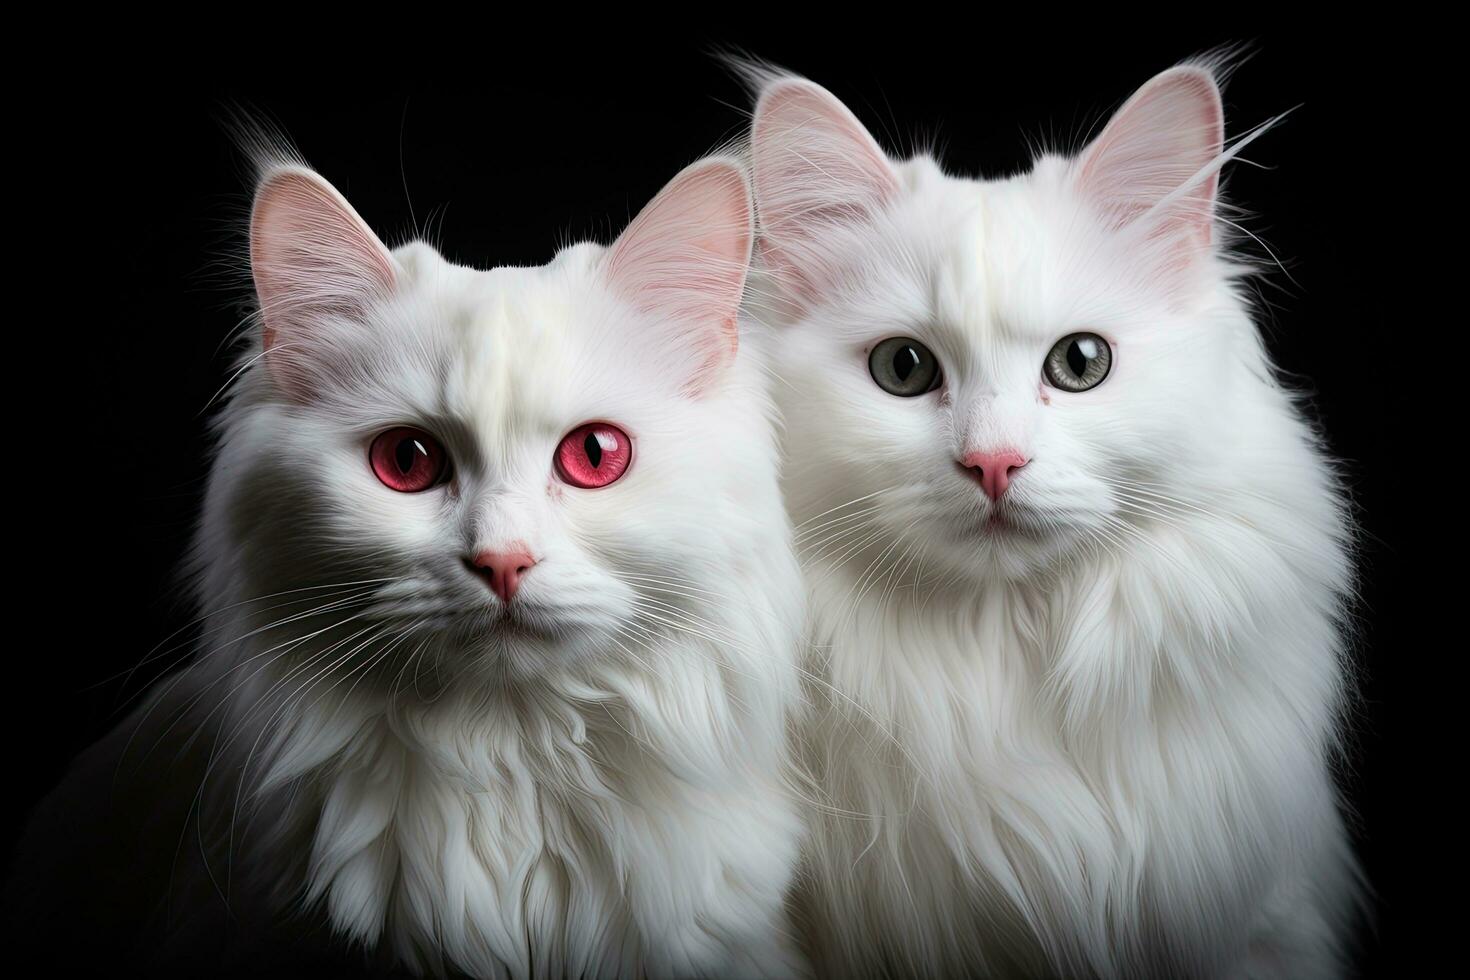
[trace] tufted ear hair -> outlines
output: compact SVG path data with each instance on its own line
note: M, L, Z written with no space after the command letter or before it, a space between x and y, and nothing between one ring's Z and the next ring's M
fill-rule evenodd
M250 261L260 307L266 363L280 383L298 396L309 392L313 373L307 364L328 320L360 318L371 302L391 292L399 275L395 259L343 196L324 178L304 166L289 164L268 167L257 185L250 224Z
M897 174L882 149L852 112L826 89L805 79L780 76L762 86L754 113L751 141L756 202L762 237L762 254L779 276L799 293L813 294L826 286L822 243L835 227L876 214L897 192L899 185Z
M1146 220L1145 232L1152 237L1175 238L1186 247L1208 245L1212 237L1218 185L1218 161L1224 150L1223 109L1219 89L1211 72L1198 66L1181 66L1164 71L1145 84L1119 109L1099 136L1083 151L1075 171L1078 190L1096 207L1114 230Z
M710 157L688 167L672 179L632 221L606 255L604 273L610 288L644 312L670 322L690 340L700 362L687 386L693 393L701 390L733 361L738 345L738 313L747 275L754 233L753 206L744 168L732 158Z

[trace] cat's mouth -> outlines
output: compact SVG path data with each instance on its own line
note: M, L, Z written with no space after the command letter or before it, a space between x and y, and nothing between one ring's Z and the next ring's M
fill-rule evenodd
M1001 538L1023 534L1028 530L1016 521L1012 515L998 508L992 508L989 512L980 522L980 532L988 536Z
M507 637L517 637L547 639L553 635L554 625L544 614L522 602L501 603L486 613L485 620L487 632Z
M1033 539L1044 534L1045 530L1014 506L1002 503L990 505L984 514L977 517L971 524L973 531L980 535L997 539Z
M497 647L524 642L543 642L553 639L564 630L545 613L518 602L509 604L502 603L471 609L462 609L441 619L441 624L452 633L457 634L461 643L476 646L487 643Z

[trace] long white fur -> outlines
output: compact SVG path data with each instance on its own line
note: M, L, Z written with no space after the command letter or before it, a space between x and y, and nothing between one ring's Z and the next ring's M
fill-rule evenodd
M1267 358L1216 210L1216 173L1227 151L1214 65L1195 62L1153 79L1078 157L1041 156L1030 172L999 181L948 177L929 156L894 163L835 96L802 78L760 71L751 147L764 283L748 300L786 418L786 490L808 586L813 710L800 739L817 794L801 890L819 971L833 976L1337 976L1358 883L1330 775L1347 688L1343 614L1352 583L1350 517L1329 460ZM868 377L867 351L896 334L923 340L943 364L945 386L923 398L895 399ZM1043 386L1041 364L1054 341L1081 329L1105 335L1116 351L1112 373L1100 387L1076 395ZM964 452L1019 448L1029 459L1004 499L1013 530L986 529L993 506L955 463Z
M422 242L387 251L336 190L298 162L267 160L257 194L251 248L263 319L222 415L193 567L204 632L198 656L82 762L37 818L28 851L41 854L24 906L49 910L116 885L126 897L91 921L106 925L126 907L148 920L156 964L219 963L209 942L228 905L236 947L254 956L281 918L325 919L319 940L356 945L417 972L485 977L794 975L804 970L782 908L795 866L801 819L784 784L786 716L800 694L796 662L803 598L777 479L778 453L758 350L736 350L735 323L754 227L742 165L716 157L678 176L612 248L577 244L542 268L475 270L451 264ZM396 494L378 483L366 460L372 434L399 423L432 430L455 458L452 484L423 494ZM621 481L596 491L559 483L551 464L560 436L586 420L614 421L634 439L634 462ZM520 541L539 558L514 600L545 635L507 635L493 624L495 600L462 557ZM174 854L166 906L156 908L144 886ZM75 858L83 884L65 894L64 854ZM91 885L98 867L126 878L136 863L140 878Z

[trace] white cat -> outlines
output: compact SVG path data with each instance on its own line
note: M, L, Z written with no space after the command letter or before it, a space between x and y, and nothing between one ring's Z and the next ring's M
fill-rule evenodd
M1140 89L1078 157L1042 156L1029 173L998 180L956 179L926 156L893 163L844 105L809 80L763 75L751 136L763 286L748 307L767 324L787 432L786 493L810 590L815 710L801 741L819 794L802 889L819 968L829 975L1324 977L1337 974L1357 881L1330 773L1347 685L1342 618L1352 583L1350 521L1333 467L1267 358L1241 281L1251 270L1230 256L1215 190L1227 152L1215 69L1201 62L1166 71Z
M479 976L790 975L804 971L782 909L798 856L801 818L783 785L785 719L797 698L802 591L780 493L765 370L737 340L737 316L754 231L748 183L738 161L710 157L676 176L610 248L577 244L543 267L476 270L451 264L422 242L388 251L340 194L303 164L278 159L263 166L252 213L250 250L261 325L222 416L193 569L204 629L198 657L83 759L33 822L14 905L44 929L63 923L86 944L125 921L151 964L198 971L262 960L278 921L304 915L297 945L362 946L377 965Z

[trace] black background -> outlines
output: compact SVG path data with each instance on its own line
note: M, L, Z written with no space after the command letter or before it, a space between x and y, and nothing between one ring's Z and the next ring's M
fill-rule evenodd
M1364 526L1358 648L1363 683L1343 785L1357 815L1359 849L1376 892L1377 930L1364 932L1361 971L1375 975L1400 962L1400 893L1388 775L1400 759L1401 675L1393 652L1403 635L1403 562L1397 512L1390 502L1399 419L1373 382L1390 371L1376 344L1394 334L1376 240L1386 235L1384 209L1358 205L1382 158L1357 151L1366 130L1390 116L1391 86L1411 56L1386 35L1250 33L1179 28L1114 36L1049 30L983 37L958 29L912 39L873 36L860 41L739 30L695 41L571 43L539 33L456 36L457 27L441 23L428 37L409 24L392 54L354 52L352 41L239 49L96 42L70 51L55 91L24 93L35 137L11 149L32 179L12 184L12 215L29 258L13 285L49 312L15 325L21 350L40 349L10 364L12 386L37 389L27 409L42 425L11 433L29 487L51 513L14 512L21 602L56 611L45 628L13 632L31 652L7 664L19 692L6 723L15 727L4 841L77 750L114 723L123 701L154 675L147 666L127 686L114 678L188 621L177 569L196 515L207 453L204 407L229 376L227 340L249 292L240 264L248 173L221 123L235 106L262 113L283 128L391 245L423 232L452 259L473 265L540 264L568 241L610 238L681 167L741 131L748 97L711 51L735 45L816 79L846 101L892 153L933 146L950 172L997 177L1023 168L1035 143L1076 147L1085 132L1156 71L1219 44L1246 41L1252 54L1226 88L1227 123L1232 134L1300 104L1285 123L1253 146L1227 176L1226 195L1253 214L1244 223L1286 265L1260 280L1269 344L1279 363L1313 393L1314 411L1347 471Z

